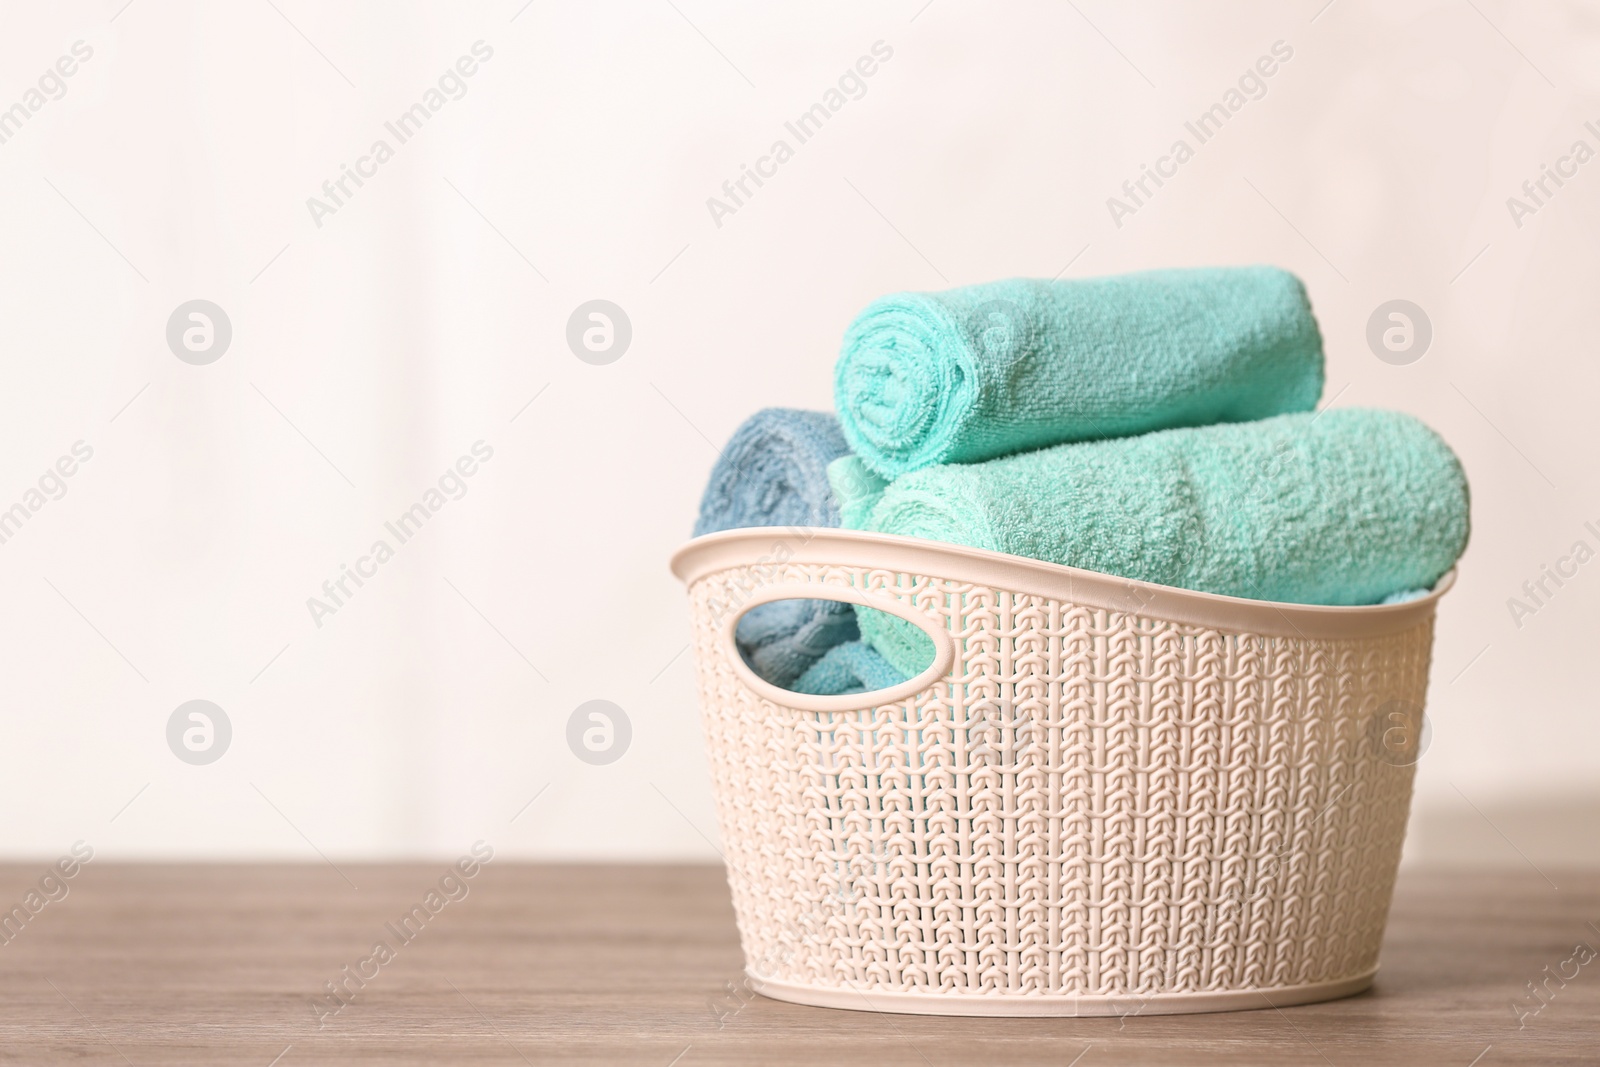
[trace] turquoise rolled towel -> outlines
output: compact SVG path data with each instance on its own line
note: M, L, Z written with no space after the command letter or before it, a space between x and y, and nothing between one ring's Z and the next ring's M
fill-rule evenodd
M1057 281L1011 280L933 293L903 293L876 300L849 325L835 369L835 402L846 439L868 467L889 479L935 464L978 461L1059 443L1130 435L1166 428L1252 420L1313 409L1323 389L1322 341L1302 283L1289 272L1268 266L1159 270L1104 278Z
M1261 600L1330 605L1375 604L1404 591L1430 588L1459 558L1469 537L1469 494L1464 472L1449 446L1422 422L1405 414L1377 410L1338 409L1237 424L1162 431L1136 437L1063 445L977 464L937 466L891 482L860 528L971 546L1169 586ZM857 611L862 637L902 673L913 675L930 663L931 643L920 630L883 612Z

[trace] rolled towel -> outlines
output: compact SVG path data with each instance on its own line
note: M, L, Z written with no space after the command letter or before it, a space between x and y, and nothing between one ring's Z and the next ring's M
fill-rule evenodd
M823 412L771 408L756 413L738 428L723 449L703 495L694 536L742 527L840 526L840 514L827 479L826 465L849 451L834 415ZM788 687L832 647L859 637L852 604L821 600L788 600L756 606L742 616L735 628L735 643L753 671L776 686Z
M889 484L887 480L874 472L855 454L840 457L829 464L826 473L841 514L841 525L847 528L860 528Z
M1323 344L1304 289L1296 277L1276 267L1253 266L1162 270L1102 278L1059 281L1012 280L932 293L904 293L876 300L849 325L835 370L835 399L845 437L867 466L889 479L934 464L977 461L1065 442L1130 435L1158 429L1250 420L1313 409L1323 387Z
M885 689L907 680L908 675L898 672L878 651L859 641L851 641L832 648L805 672L792 687L797 692L815 695L840 695Z
M777 686L789 688L833 648L860 638L854 605L837 601L792 599L772 602L752 608L739 621L735 629L735 642L746 662L759 676Z
M714 467L703 495L693 535L698 536L727 529L772 526L839 526L840 516L827 479L826 465L849 451L837 419L830 413L768 407L749 418L732 435Z
M1375 604L1403 591L1429 588L1456 563L1469 538L1468 485L1458 460L1441 438L1415 418L1397 412L1337 409L1239 424L1163 431L1136 437L1058 446L978 464L938 466L902 477L889 485L862 528L972 546L1180 588L1272 601L1337 605ZM910 674L927 666L932 645L921 631L884 612L858 612L861 634L898 670Z

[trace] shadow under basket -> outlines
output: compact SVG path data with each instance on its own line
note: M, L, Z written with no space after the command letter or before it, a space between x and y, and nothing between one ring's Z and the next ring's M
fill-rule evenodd
M702 715L732 896L751 986L769 997L818 1006L943 1015L1088 1016L1222 1011L1306 1003L1364 991L1374 976L1405 830L1420 739L1436 602L1454 575L1414 602L1362 608L1274 604L1186 591L937 542L837 530L761 528L697 537L674 555L673 571L688 584ZM800 597L842 600L894 613L934 639L933 665L900 686L860 695L806 696L769 685L746 666L732 639L737 618L756 604Z

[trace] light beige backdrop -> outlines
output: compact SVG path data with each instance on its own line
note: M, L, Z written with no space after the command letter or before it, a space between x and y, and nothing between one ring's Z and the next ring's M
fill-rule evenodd
M1596 647L1600 562L1587 562L1519 620L1507 603L1600 523L1596 430L1600 167L1573 144L1599 148L1600 16L1591 7L1482 0L1189 4L896 2L753 5L705 0L447 5L115 1L8 6L0 17L0 109L20 105L0 145L1 509L11 507L81 440L93 454L0 545L0 658L6 739L0 853L55 856L81 837L107 858L455 856L478 837L510 856L713 859L716 834L695 709L683 597L665 562L687 533L716 445L759 406L828 406L831 365L846 321L875 295L1014 276L1092 275L1167 265L1274 262L1305 278L1328 342L1328 404L1393 406L1422 416L1457 447L1472 478L1474 533L1456 591L1443 602L1410 856L1539 865L1596 860ZM181 762L166 740L173 709L195 698L215 702L233 726L227 752L208 766ZM594 767L568 749L567 718L588 699L614 701L632 725L622 758ZM233 340L215 362L191 366L168 348L168 316L196 298L224 309ZM625 310L632 342L607 366L579 360L565 339L574 308L600 298ZM1399 298L1423 309L1433 340L1414 363L1382 362L1366 339L1373 310ZM404 545L385 532L479 441L493 453ZM369 572L330 615L306 606L347 565ZM838 107L803 144L784 126L821 101ZM1204 144L1184 126L1218 103L1239 105ZM386 126L420 102L428 119L402 143ZM1171 175L1133 199L1122 189L1149 165ZM93 53L59 82L48 74L81 41ZM768 173L732 202L722 190L749 166ZM840 79L877 48L871 78ZM381 537L394 558L360 562ZM762 163L780 138L793 155ZM1163 163L1180 137L1193 152Z

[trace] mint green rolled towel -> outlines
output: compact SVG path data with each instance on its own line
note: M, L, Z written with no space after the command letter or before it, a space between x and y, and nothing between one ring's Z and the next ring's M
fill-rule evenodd
M835 370L835 404L846 439L868 467L889 479L942 462L974 462L1058 443L1130 435L1165 428L1251 420L1314 409L1323 387L1323 345L1304 288L1293 274L1268 266L1160 270L1103 278L1058 281L1010 280L933 293L903 293L878 299L849 326Z
M825 471L834 500L838 507L842 526L849 529L861 528L888 485L888 481L868 468L858 455L848 454L835 459L826 466Z
M1163 585L1261 600L1332 605L1376 604L1400 592L1429 588L1454 565L1469 539L1468 486L1458 459L1440 437L1411 415L1379 410L1337 409L1246 423L1161 431L1135 437L1058 446L977 464L937 466L907 475L889 484L859 528L961 544ZM899 671L912 676L928 664L932 644L922 632L889 614L858 610L861 635Z

